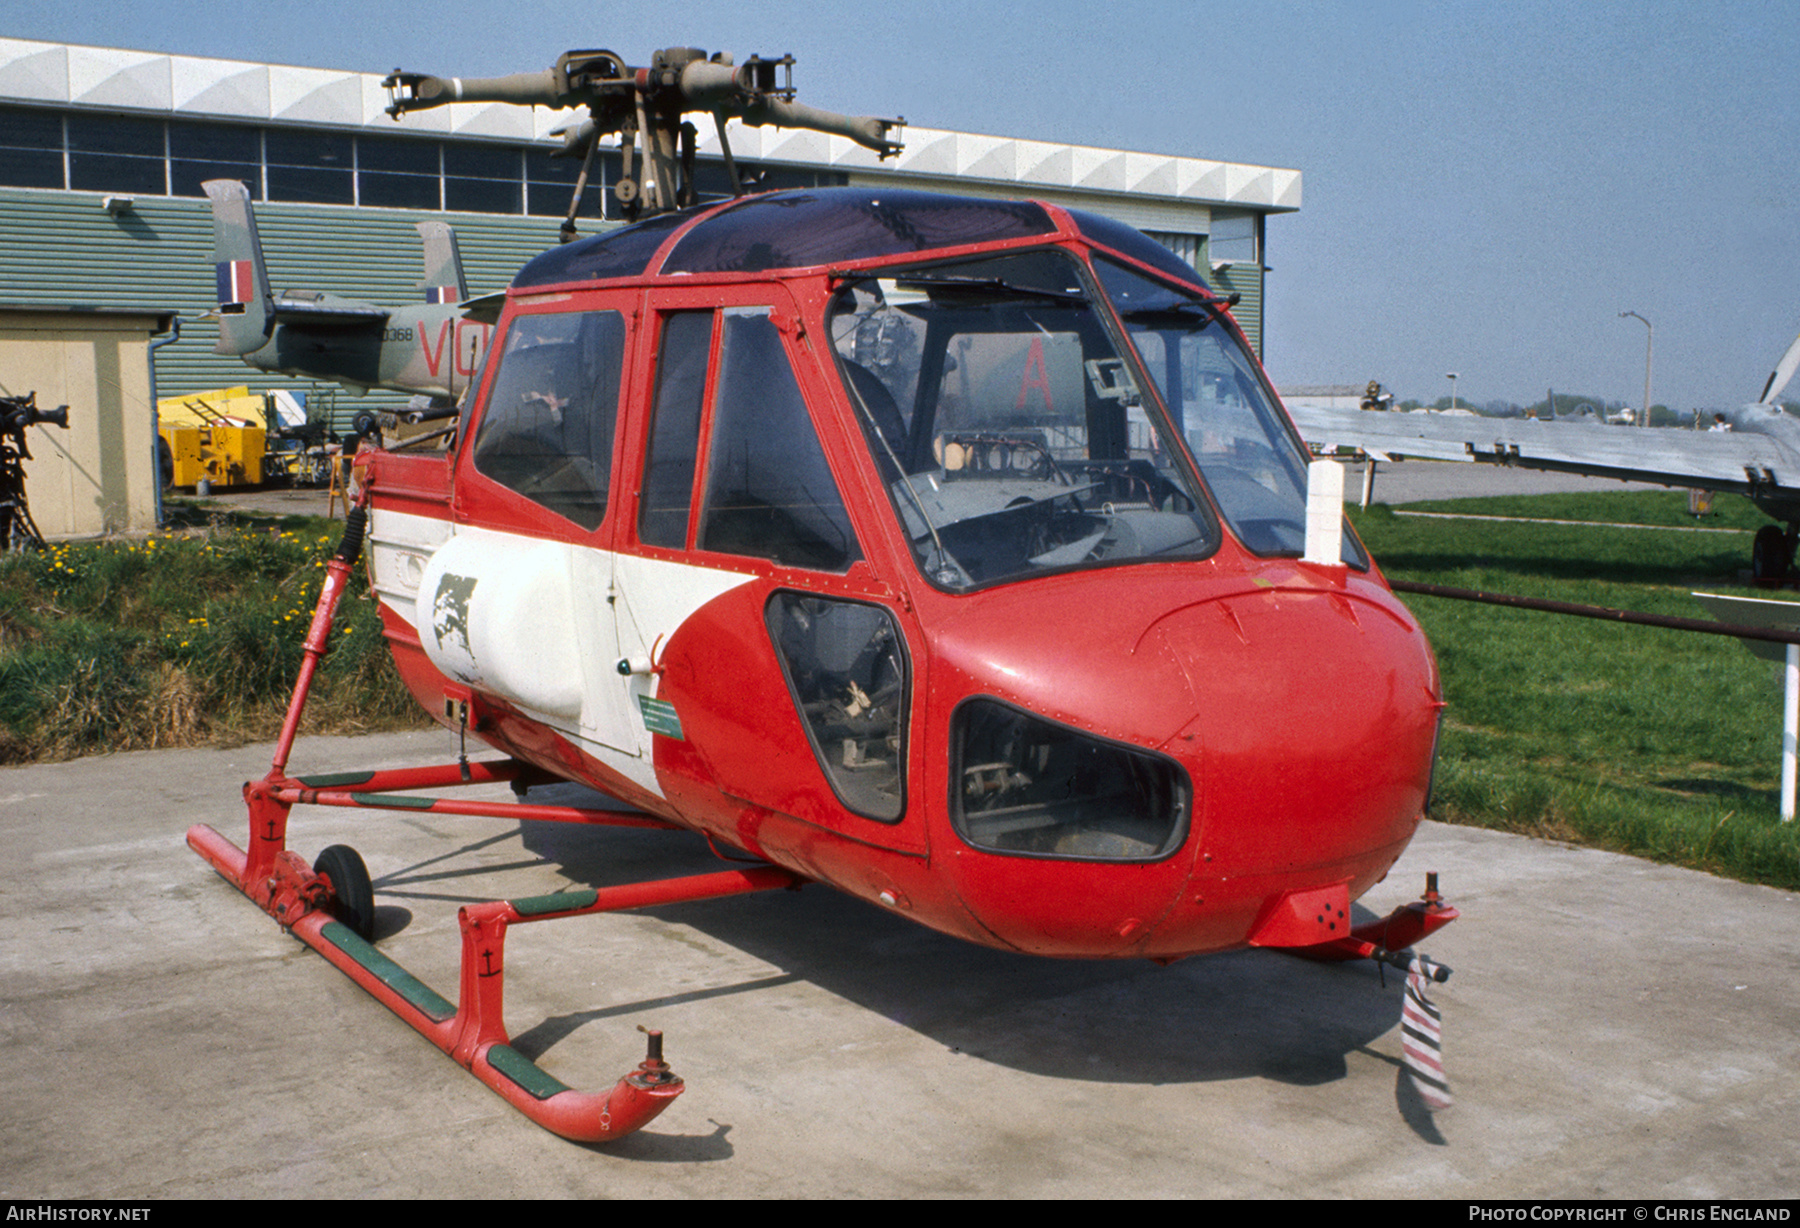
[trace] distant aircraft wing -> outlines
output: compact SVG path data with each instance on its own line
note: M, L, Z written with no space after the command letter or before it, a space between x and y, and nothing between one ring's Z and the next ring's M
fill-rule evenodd
M1778 437L1746 430L1709 432L1672 428L1634 428L1586 422L1558 422L1439 414L1430 411L1392 412L1293 407L1289 410L1303 438L1314 448L1351 447L1381 459L1401 457L1508 465L1750 495L1767 495L1777 490L1800 491L1800 452Z

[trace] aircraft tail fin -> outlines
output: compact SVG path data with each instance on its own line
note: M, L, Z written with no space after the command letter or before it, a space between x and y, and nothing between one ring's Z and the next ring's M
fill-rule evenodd
M425 300L430 303L462 303L469 299L457 238L453 229L448 223L436 221L422 221L415 224L422 241L424 268L423 288Z
M1772 404L1782 393L1800 366L1800 336L1797 336L1766 383L1758 404Z
M236 180L212 180L203 184L212 206L220 328L215 353L244 355L265 345L273 320L271 292L248 189Z

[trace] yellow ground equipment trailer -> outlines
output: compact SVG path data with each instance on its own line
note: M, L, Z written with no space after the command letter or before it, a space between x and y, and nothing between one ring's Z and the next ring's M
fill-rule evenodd
M264 459L271 411L266 395L243 386L162 399L158 403L159 433L163 449L164 484L180 487L195 486L205 481L212 488L260 484L264 479Z

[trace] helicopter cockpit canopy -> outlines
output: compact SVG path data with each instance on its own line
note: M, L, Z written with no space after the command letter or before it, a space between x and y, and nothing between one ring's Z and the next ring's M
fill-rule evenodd
M938 587L961 592L1048 572L1152 559L1193 559L1214 553L1226 528L1255 555L1299 555L1304 542L1306 457L1225 309L1192 268L1143 234L1110 219L1074 210L1068 216L1096 250L1089 262L1067 247L1029 245L1066 225L1045 205L895 190L820 189L770 193L725 206L676 213L547 252L520 271L515 290L623 278L824 270L830 273L829 336L845 394L922 572ZM1347 536L1344 562L1366 568L1360 546ZM1006 250L970 255L972 245L1001 243Z

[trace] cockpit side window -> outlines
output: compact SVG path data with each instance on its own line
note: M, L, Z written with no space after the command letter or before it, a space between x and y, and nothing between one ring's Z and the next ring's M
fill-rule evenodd
M645 544L679 549L686 547L714 313L707 311L673 313L665 322L657 354L658 368L651 437L645 465L638 537Z
M723 316L705 494L697 540L699 549L763 558L789 566L842 572L862 555L779 335L766 308L727 309Z
M475 469L504 486L591 531L600 526L607 504L623 355L624 325L619 312L596 312L517 316L510 327L474 446Z

